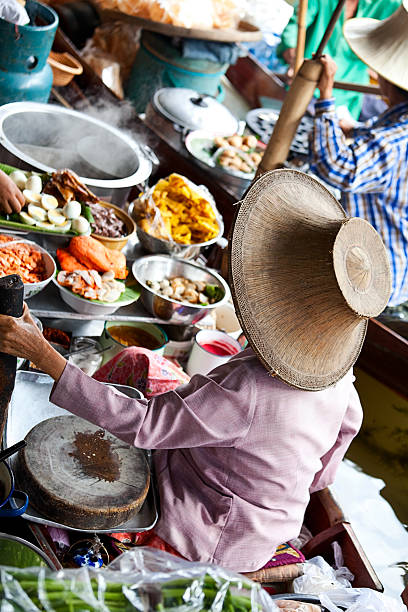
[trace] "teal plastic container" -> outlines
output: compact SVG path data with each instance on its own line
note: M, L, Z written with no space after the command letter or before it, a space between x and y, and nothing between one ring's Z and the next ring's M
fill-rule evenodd
M141 37L140 46L128 80L125 87L126 97L130 99L137 112L144 112L146 107L156 90L165 87L179 87L192 89L200 93L211 95L222 102L224 94L220 81L230 65L205 60L189 59L183 58L177 49L171 45L171 39L166 36L143 30Z
M54 10L33 0L27 0L26 9L30 17L30 25L22 26L17 26L0 18L0 104L19 101L47 102L50 94L53 79L52 70L47 61L54 39L58 24L58 16Z

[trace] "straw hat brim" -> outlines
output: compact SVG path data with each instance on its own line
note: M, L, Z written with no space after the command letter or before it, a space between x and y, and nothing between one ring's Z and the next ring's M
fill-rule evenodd
M367 327L367 319L356 315L351 309L340 289L334 272L333 253L333 237L347 221L346 214L338 202L320 182L300 172L289 170L277 170L263 174L249 190L235 216L230 243L230 278L232 294L238 317L249 343L268 371L290 385L305 390L321 390L337 382L354 364L362 347ZM384 248L377 234L380 250ZM375 233L372 227L366 224Z
M347 21L343 27L344 36L352 50L364 63L388 81L403 89L408 91L408 0L405 0L399 9L386 20L378 20L370 18L354 18Z

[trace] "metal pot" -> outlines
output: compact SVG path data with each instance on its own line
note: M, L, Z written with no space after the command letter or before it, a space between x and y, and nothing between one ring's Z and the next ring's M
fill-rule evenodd
M144 182L151 174L152 164L150 151L137 143L123 132L97 119L80 112L53 105L28 102L15 102L0 107L0 148L2 161L22 169L40 171L50 173L62 168L69 168L78 174L81 180L102 199L109 200L119 205L125 202L129 192L133 186Z
M156 317L166 322L187 325L192 325L198 322L211 310L228 301L230 294L229 287L221 276L196 264L164 255L153 255L143 257L135 261L132 267L132 273L140 285L141 291L141 300L145 308ZM163 296L156 293L146 284L146 280L155 281L160 281L166 278L171 278L176 276L182 276L194 281L202 281L206 283L218 285L224 292L224 297L219 301L207 306L198 305L181 302Z

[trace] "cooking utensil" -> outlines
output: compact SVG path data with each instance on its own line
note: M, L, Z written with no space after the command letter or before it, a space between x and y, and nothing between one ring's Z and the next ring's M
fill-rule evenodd
M171 323L194 324L203 318L209 311L228 301L230 293L227 283L221 276L196 264L164 255L153 255L143 257L135 261L132 267L132 272L141 287L141 300L146 309L158 318ZM155 292L147 285L146 281L158 281L177 276L182 276L193 281L202 281L208 284L215 284L223 290L224 296L221 300L207 306L197 305L177 301L163 296Z
M5 460L17 452L21 449L26 446L26 442L25 440L21 440L21 441L4 450L0 452L0 462Z
M70 352L64 354L64 357L67 358L73 355L76 355L82 353L91 351L93 349L90 347L86 347L79 349L70 351ZM92 351L94 355L102 353L112 348L112 345L108 346L96 351Z

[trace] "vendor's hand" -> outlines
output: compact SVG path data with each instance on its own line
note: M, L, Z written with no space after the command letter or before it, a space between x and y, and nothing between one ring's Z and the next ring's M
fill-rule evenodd
M47 341L40 330L35 323L30 314L27 304L25 303L22 317L19 318L10 316L0 315L0 352L27 359L56 380L60 377L66 365L66 361Z
M346 119L341 119L339 122L340 127L346 137L349 137L354 129L355 128L355 124L350 121Z
M24 196L21 191L9 177L4 172L0 170L0 213L10 214L14 212L20 212L25 202Z
M337 70L337 66L335 62L331 57L327 55L323 55L320 59L323 69L320 79L317 86L320 92L320 99L330 99L333 95L333 87L335 74Z

